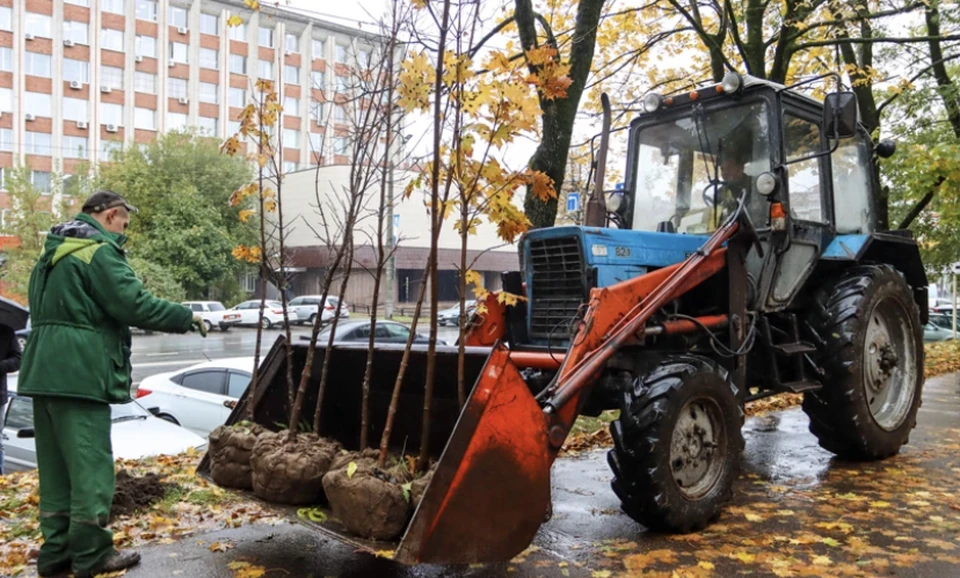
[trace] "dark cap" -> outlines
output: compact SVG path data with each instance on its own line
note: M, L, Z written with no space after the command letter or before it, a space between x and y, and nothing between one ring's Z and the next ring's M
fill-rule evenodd
M113 191L101 190L91 195L85 202L82 207L82 212L89 214L99 213L106 210L122 206L126 208L131 213L138 213L137 208L127 203L123 197Z

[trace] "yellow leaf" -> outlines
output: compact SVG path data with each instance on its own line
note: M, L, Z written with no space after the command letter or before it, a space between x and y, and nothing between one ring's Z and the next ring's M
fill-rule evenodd
M254 214L253 210L246 209L239 212L239 220L245 224Z
M832 564L832 560L827 556L823 556L819 555L812 557L812 561L814 565L823 566L828 566Z
M891 503L884 501L872 501L869 505L873 508L882 509L891 508Z
M715 565L713 563L706 561L702 561L698 562L698 567L705 570L711 571L715 569Z
M216 542L212 544L207 548L212 552L224 552L233 548L235 548L233 544L226 542Z
M375 557L380 557L389 559L393 558L395 554L395 550L379 550L375 552Z
M825 538L821 541L828 546L833 547L838 547L842 544L835 539L827 537L829 538Z
M468 270L465 275L465 281L466 285L473 285L477 287L483 287L483 279L481 275L476 271L472 270Z
M352 478L353 476L356 472L358 467L356 463L351 461L348 465L347 468L347 474L348 478Z
M752 563L756 560L756 556L752 554L744 552L739 552L737 553L731 556L731 557L745 563Z
M244 22L242 18L238 15L233 15L228 18L227 23L228 27L234 27L242 25Z
M747 513L743 515L748 521L753 522L761 522L765 519L761 516L756 514L751 513Z
M231 561L227 566L233 573L234 578L261 578L266 572L264 567L253 565L248 562L240 561Z
M591 578L612 578L612 572L608 570L602 570L598 571L591 571Z

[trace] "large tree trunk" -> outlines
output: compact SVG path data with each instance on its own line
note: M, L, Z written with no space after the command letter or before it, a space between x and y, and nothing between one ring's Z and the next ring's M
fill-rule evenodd
M933 72L938 86L938 90L944 105L949 122L956 137L960 140L960 93L950 77L944 61L944 56L940 39L932 39L928 41ZM929 4L925 11L925 20L929 38L941 36L940 22L939 0L930 0Z
M600 17L605 0L579 0L575 28L569 57L571 85L567 89L566 97L553 100L540 99L542 111L542 140L532 157L528 166L533 170L541 171L553 179L555 189L559 195L564 180L568 153L577 110L591 69ZM538 46L536 26L537 19L530 0L515 0L515 17L523 50L530 50ZM534 228L554 226L557 210L557 198L543 201L534 196L532 189L528 186L524 205L525 211Z

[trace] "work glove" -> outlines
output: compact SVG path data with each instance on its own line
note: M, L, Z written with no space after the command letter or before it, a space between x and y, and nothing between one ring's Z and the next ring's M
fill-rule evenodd
M202 317L198 314L194 314L192 320L191 325L191 329L198 331L204 339L207 335L206 325Z

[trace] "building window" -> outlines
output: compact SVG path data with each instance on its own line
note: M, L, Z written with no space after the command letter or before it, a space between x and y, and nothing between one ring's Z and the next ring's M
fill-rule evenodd
M202 68L206 68L215 70L219 70L219 54L218 50L201 47L199 51L199 64Z
M326 48L325 41L321 39L312 39L312 53L313 59L325 59L326 55Z
M89 63L86 61L71 59L64 59L63 72L65 81L77 81L85 84L89 82Z
M300 70L298 66L290 65L284 65L284 79L286 83L291 84L300 84Z
M227 121L227 136L233 136L238 134L240 130L240 121Z
M0 47L0 71L7 71L9 72L13 70L12 63L13 57L12 48L8 47Z
M29 12L25 12L25 29L37 37L52 38L52 17L47 15L40 14Z
M34 187L42 193L47 194L51 193L51 173L46 171L31 171L31 181ZM49 149L49 135L45 135L48 137L48 143L47 148Z
M134 113L134 127L138 129L151 130L156 130L157 126L156 117L156 110L151 109L136 107Z
M156 89L157 75L150 73L135 71L134 86L135 91L148 94L156 94Z
M169 77L167 86L168 96L170 98L174 98L178 99L187 97L188 81L185 79Z
M296 171L298 168L298 164L293 161L283 161L282 166L282 173L288 173Z
M11 88L0 88L0 112L13 112L13 93Z
M242 23L235 26L229 26L229 38L236 41L247 42L247 23Z
M300 106L299 99L294 97L288 96L284 98L283 105L283 111L286 115L295 116L300 116Z
M123 117L124 113L123 109L123 105L119 104L107 103L101 102L99 106L100 120L102 124L110 124L118 126L123 126Z
M89 44L89 40L88 36L89 28L88 24L83 22L69 21L64 21L63 25L64 37L65 40L71 40L75 43L85 45Z
M26 154L51 156L51 135L47 133L24 131L24 149Z
M291 148L300 149L300 133L298 130L290 129L283 129L282 133L283 147L286 148Z
M287 33L285 36L285 51L293 53L300 53L300 42L299 37L295 34Z
M124 14L125 10L124 3L125 5L125 0L100 0L100 7L102 12L107 12L119 14Z
M338 155L344 155L348 154L349 148L349 138L341 136L334 137L334 153Z
M26 74L40 77L49 78L51 77L52 60L50 55L37 53L28 51L24 53L25 69Z
M258 278L256 274L247 272L240 275L240 284L243 291L250 293L254 292L256 289Z
M228 104L233 107L242 108L246 106L246 90L241 88L229 87L228 92Z
M372 56L370 50L360 50L358 53L358 62L359 66L363 69L369 69L371 65Z
M339 93L346 93L348 90L349 81L347 77L339 75L335 75L335 91Z
M0 30L12 31L12 8L4 6L5 7L0 7Z
M88 7L89 5L89 0L63 0L67 3L82 6Z
M335 120L338 122L347 122L348 118L346 107L343 105L339 105L335 107Z
M169 58L175 62L184 63L188 63L188 45L184 43L170 42L169 49Z
M274 48L274 29L261 27L260 26L259 31L258 42L260 46Z
M64 135L63 140L63 154L64 158L85 159L88 157L88 138L84 137Z
M212 136L218 136L218 119L213 117L198 117L200 133Z
M186 114L171 112L167 112L166 122L168 131L181 130L185 129L187 125L187 116Z
M311 84L313 89L323 90L325 86L325 82L324 73L321 71L311 71Z
M312 104L311 111L310 115L312 120L318 124L322 124L325 119L325 110L326 108L324 103L319 103L314 101Z
M273 61L267 60L259 60L259 77L266 79L273 79Z
M100 141L100 155L101 159L110 159L114 153L122 150L122 141L116 140L107 140L105 139Z
M157 2L153 0L136 0L136 19L145 20L155 22L157 21L158 7Z
M123 43L124 34L123 31L111 29L101 29L100 34L100 40L101 48L122 52L124 48Z
M0 129L0 150L7 152L13 151L13 133L12 129Z
M199 84L199 98L200 102L212 103L213 104L218 104L218 99L219 85L211 83L201 82Z
M311 132L309 135L309 142L311 150L318 155L322 155L324 144L324 134Z
M200 32L206 34L215 35L219 35L219 17L216 15L201 13L200 15L199 24Z
M179 28L187 28L188 13L186 8L175 6L169 6L169 25Z
M88 101L80 99L65 97L63 100L63 111L64 119L70 121L88 121Z
M124 88L124 70L121 68L107 66L103 66L101 69L101 85L120 90Z
M26 113L31 114L37 117L52 117L52 95L43 93L29 92L25 92L24 107Z
M335 62L341 64L346 64L347 60L347 47L340 44L335 44Z
M231 73L240 74L244 75L247 73L246 68L246 57L242 55L230 54L229 63L229 69Z
M157 57L157 50L156 45L157 39L154 37L137 35L135 40L136 42L136 54L141 56L155 58Z

